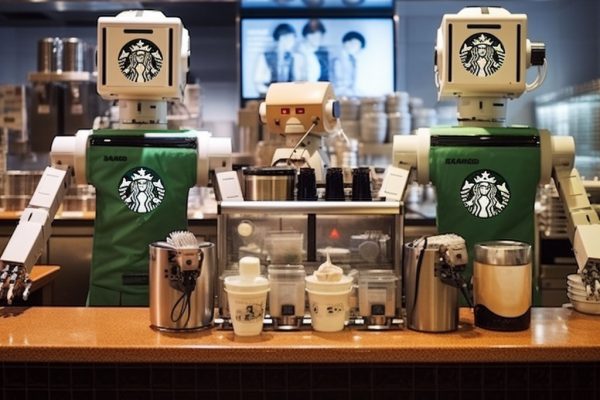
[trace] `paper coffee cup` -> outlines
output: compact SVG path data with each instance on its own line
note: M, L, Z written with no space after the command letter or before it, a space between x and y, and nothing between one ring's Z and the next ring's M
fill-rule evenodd
M311 319L311 325L315 331L324 332L336 332L344 329L348 308L348 303L350 290L343 292L333 293L329 293L307 290L308 294Z
M266 302L268 290L256 292L237 292L226 289L233 328L235 335L242 336L255 336L260 334L263 328L263 323L265 312Z

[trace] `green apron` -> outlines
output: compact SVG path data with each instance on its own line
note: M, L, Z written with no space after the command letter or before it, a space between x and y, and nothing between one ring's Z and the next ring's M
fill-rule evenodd
M147 131L100 130L93 133L89 138L87 156L87 179L96 189L96 214L88 304L92 306L147 306L149 302L148 293L148 245L153 242L164 240L172 230L187 230L187 200L189 188L196 183L197 154L195 136L179 132L160 138L143 136Z
M540 158L539 135L537 129L516 127L506 128L440 127L431 129L430 168L430 178L437 191L437 224L439 233L455 233L461 235L467 242L470 263L465 276L470 279L472 272L473 250L476 243L494 240L516 240L534 245L534 208L536 192L540 177Z

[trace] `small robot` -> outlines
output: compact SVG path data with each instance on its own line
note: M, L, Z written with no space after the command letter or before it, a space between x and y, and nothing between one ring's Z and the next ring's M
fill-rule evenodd
M148 245L165 238L173 231L187 229L187 191L195 185L207 185L210 170L230 169L231 144L229 138L212 138L208 132L167 131L167 101L182 100L189 63L189 35L179 18L169 18L157 11L124 11L115 17L101 17L98 22L97 88L102 98L119 101L120 125L117 129L79 131L74 137L55 137L51 152L52 167L46 169L1 258L3 278L0 295L10 301L18 296L27 296L30 284L27 273L39 257L50 235L50 227L72 174L77 184L92 184L96 189L96 211L90 285L87 304L94 306L148 306Z
M317 182L324 182L325 172L329 165L329 158L323 140L326 135L339 130L340 104L335 98L332 85L328 82L292 82L288 83L274 83L269 86L266 96L265 101L260 104L259 111L262 122L267 125L270 133L284 135L286 140L286 148L277 149L273 157L272 165L293 165L299 168L304 166L314 168Z
M416 169L418 182L425 184L432 182L437 190L437 221L439 233L455 233L465 238L470 252L469 259L473 260L473 245L478 242L498 240L512 240L534 244L534 206L537 186L553 179L560 192L569 220L569 237L572 242L578 265L589 292L599 291L600 229L598 216L590 205L574 163L574 142L572 138L551 136L548 131L522 126L505 126L507 100L517 98L524 92L533 90L543 82L546 69L545 45L527 40L527 15L513 14L500 7L468 7L455 14L445 15L437 34L434 71L439 98L458 97L458 126L419 129L415 136L395 136L393 146L394 166L406 169ZM538 76L530 85L526 81L526 70L531 66L538 66Z

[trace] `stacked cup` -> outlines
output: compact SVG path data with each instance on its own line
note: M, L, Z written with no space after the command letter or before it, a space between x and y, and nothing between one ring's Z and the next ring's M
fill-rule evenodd
M366 97L361 99L360 114L360 124L361 140L366 143L384 143L387 135L387 117L384 111L385 111L384 99L380 97Z
M398 135L408 135L411 131L411 115L409 111L409 94L406 92L395 92L386 96L386 111L388 122L388 141L392 141L393 136Z
M227 276L224 280L225 290L227 294L229 306L234 333L239 336L252 336L259 335L262 330L267 298L267 294L269 290L269 281L260 275L260 260L256 257L243 257L239 262L239 275Z
M595 288L588 291L582 279L581 275L577 274L570 274L567 278L567 284L568 288L567 295L574 308L581 312L591 314L600 314L600 292Z
M323 332L335 332L343 330L349 309L349 295L352 289L353 278L344 274L342 269L332 264L328 255L327 261L321 265L315 273L306 277L306 290L308 294L312 328L316 331Z

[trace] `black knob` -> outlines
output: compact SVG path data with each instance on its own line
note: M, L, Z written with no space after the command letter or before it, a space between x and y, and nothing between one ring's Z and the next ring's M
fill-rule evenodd
M531 45L531 65L535 66L539 66L543 65L545 60L546 54L545 44L540 42L532 42Z

